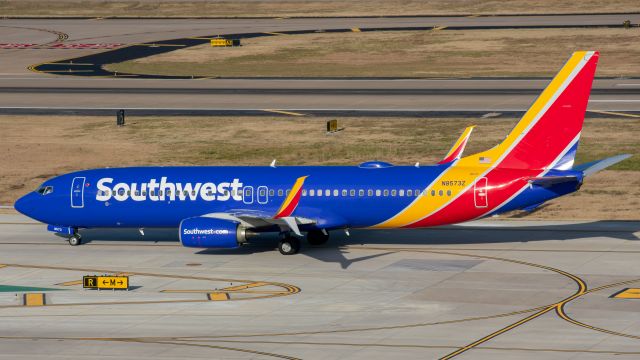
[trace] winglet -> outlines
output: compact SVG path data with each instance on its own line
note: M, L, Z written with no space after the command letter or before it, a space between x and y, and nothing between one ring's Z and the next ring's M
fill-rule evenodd
M475 126L468 126L464 131L444 158L444 159L437 163L439 164L443 164L452 162L456 160L460 159L461 156L464 150L472 131Z
M300 198L302 194L302 187L305 180L308 176L302 176L297 179L281 206L274 217L275 219L280 218L289 217L293 212L298 205Z

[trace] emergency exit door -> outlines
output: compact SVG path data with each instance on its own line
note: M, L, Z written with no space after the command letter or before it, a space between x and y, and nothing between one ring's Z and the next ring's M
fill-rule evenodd
M474 186L474 202L476 208L484 208L488 207L488 193L487 178L483 177L477 180Z

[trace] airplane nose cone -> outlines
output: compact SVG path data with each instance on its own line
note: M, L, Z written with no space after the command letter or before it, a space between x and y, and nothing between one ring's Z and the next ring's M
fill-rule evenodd
M30 210L32 201L30 198L31 193L26 195L18 199L14 204L14 209L23 214L27 216L30 216Z

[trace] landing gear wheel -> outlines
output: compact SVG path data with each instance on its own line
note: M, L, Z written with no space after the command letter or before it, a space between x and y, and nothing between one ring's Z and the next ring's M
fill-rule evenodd
M300 249L300 241L296 238L289 236L287 236L280 240L278 247L279 252L283 255L292 255L298 253Z
M77 234L77 233L70 237L68 241L71 246L77 246L81 244L82 244L82 242L80 234Z
M326 234L321 231L315 230L313 231L309 231L307 234L307 240L310 245L315 246L322 245L326 243L329 239L329 235L328 233Z

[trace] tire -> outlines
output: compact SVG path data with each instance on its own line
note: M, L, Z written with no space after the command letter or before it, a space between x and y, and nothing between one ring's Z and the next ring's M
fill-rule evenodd
M307 234L307 240L309 244L313 246L317 246L325 244L329 239L329 235L327 232L326 236L322 231L315 230L313 231L309 231Z
M69 238L69 244L72 246L77 246L82 244L81 236L79 234L75 234Z
M294 237L287 236L279 242L278 248L279 252L283 255L293 255L299 252L300 248L300 241L296 238L292 238Z

